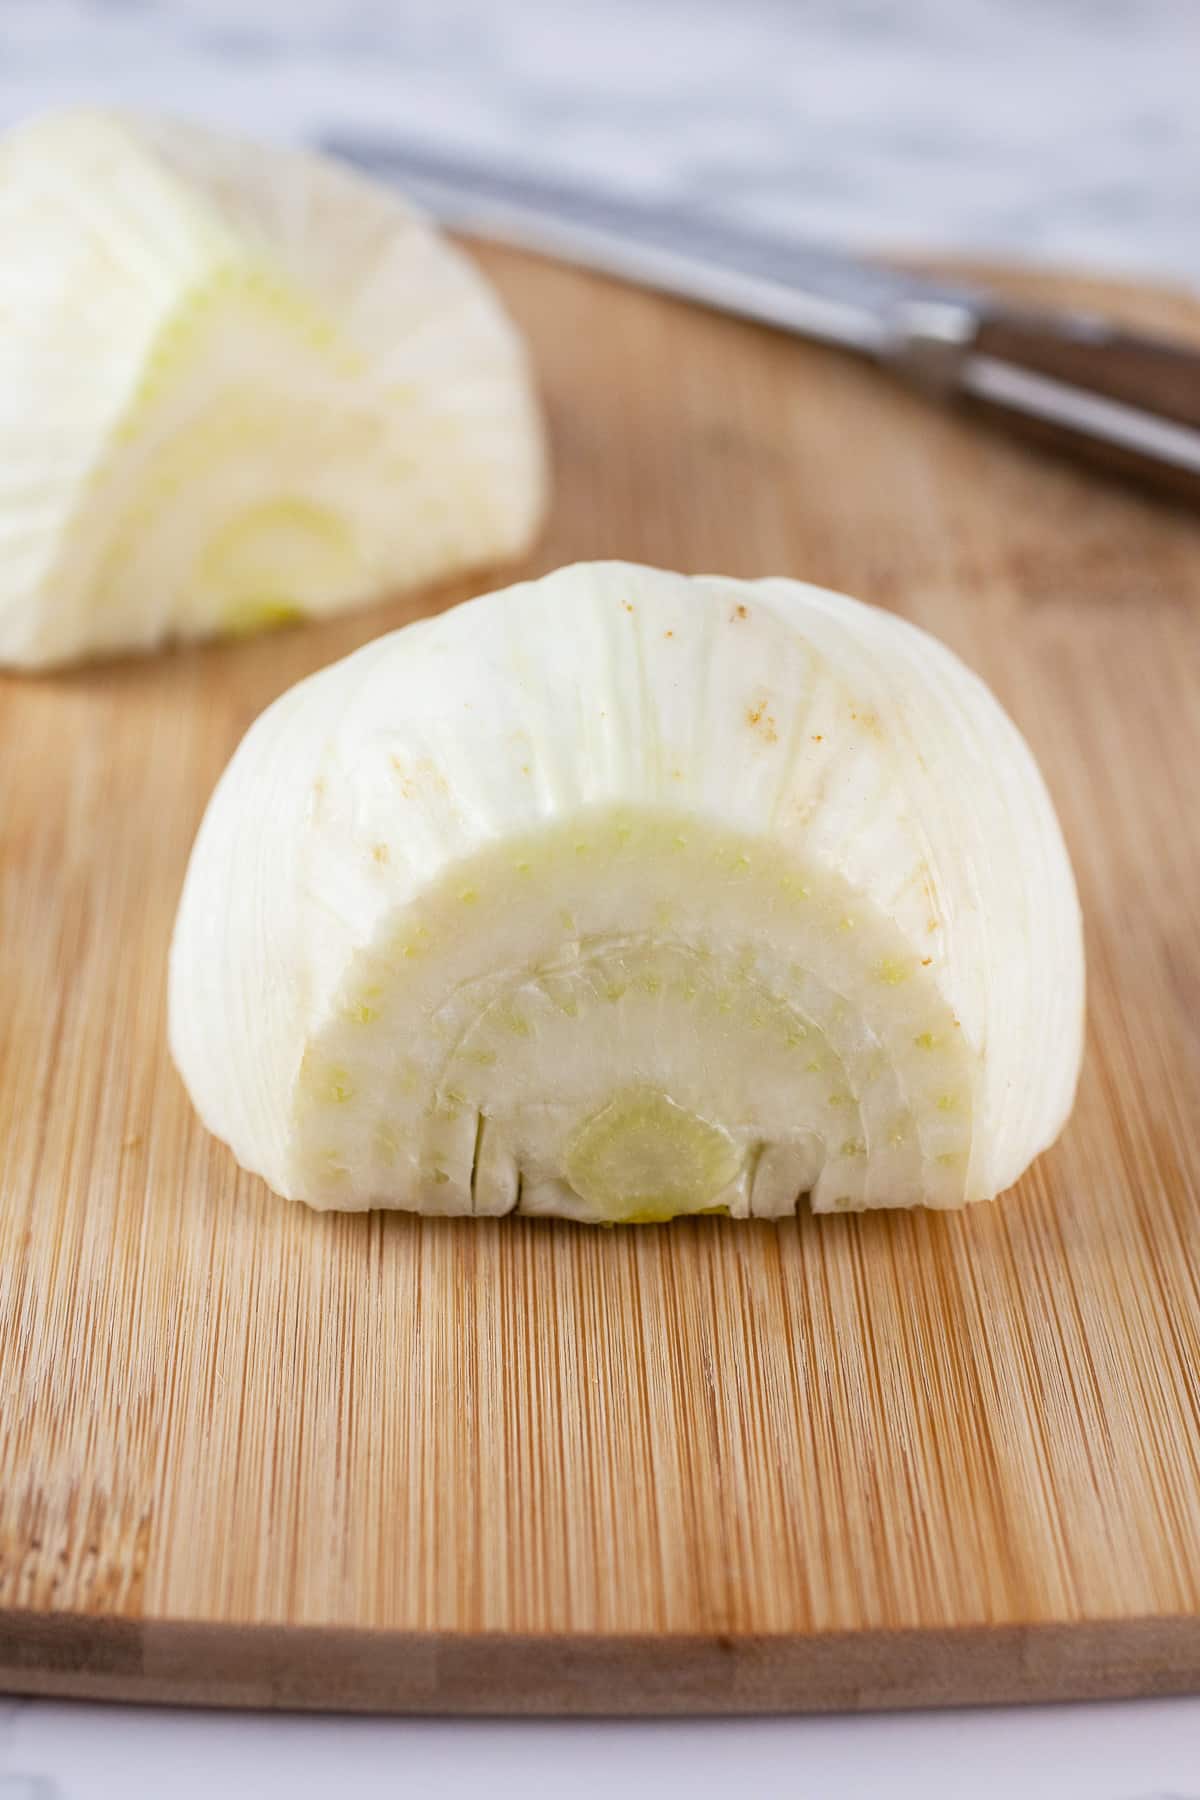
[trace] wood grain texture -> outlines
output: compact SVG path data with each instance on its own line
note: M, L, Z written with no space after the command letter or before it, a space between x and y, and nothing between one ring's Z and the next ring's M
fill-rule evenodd
M551 527L529 569L612 554L699 572L802 575L895 608L942 635L992 683L1032 740L1059 804L1085 899L1091 964L1090 1047L1076 1114L1061 1143L1009 1197L960 1215L803 1216L776 1226L706 1220L605 1233L558 1223L314 1215L273 1198L197 1126L164 1049L164 959L186 856L209 789L254 714L300 676L467 587L264 640L0 685L0 1679L16 1690L289 1705L480 1710L744 1710L1170 1691L1200 1682L1200 525L971 428L851 362L742 324L533 260L489 251L486 260L534 343L551 414L559 486ZM1021 293L1122 308L1132 322L1198 335L1200 318L1184 301L1040 281Z

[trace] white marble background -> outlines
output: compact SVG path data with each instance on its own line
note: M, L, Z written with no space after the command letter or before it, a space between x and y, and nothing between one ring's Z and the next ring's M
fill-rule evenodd
M502 165L533 166L853 245L986 251L1200 283L1200 0L425 0L0 0L0 123L68 99L140 102L286 138L360 134L484 152ZM0 1701L0 1800L315 1800L319 1797L592 1795L700 1799L745 1790L760 1800L1187 1800L1200 1800L1200 1699L1150 1704L886 1718L671 1724L476 1724L223 1716Z
M0 1700L0 1800L542 1800L777 1800L1200 1800L1200 1701L1160 1701L1101 1707L1058 1707L840 1718L631 1722L398 1720L228 1714L31 1703L10 1709Z
M0 0L0 120L72 97L142 101L286 137L358 132L486 152L504 163L546 167L662 198L674 197L795 232L863 245L980 250L1200 282L1200 7L1195 0Z

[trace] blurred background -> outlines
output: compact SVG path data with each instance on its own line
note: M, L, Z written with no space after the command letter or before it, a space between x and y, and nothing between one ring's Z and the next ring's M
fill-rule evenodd
M145 103L285 138L389 139L487 155L500 169L545 168L612 189L697 206L790 234L861 246L961 251L1200 283L1200 5L1190 0L471 0L0 0L0 123L48 105L89 97Z

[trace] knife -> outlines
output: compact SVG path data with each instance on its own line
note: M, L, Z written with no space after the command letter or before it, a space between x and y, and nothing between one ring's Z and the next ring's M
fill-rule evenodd
M322 146L359 167L398 182L446 226L574 262L870 357L946 401L955 401L1046 445L1194 500L1200 497L1200 349L1188 344L1120 329L1088 313L1015 309L981 286L934 280L806 243L784 242L705 215L604 195L537 175L504 173L480 163L388 141L333 135Z

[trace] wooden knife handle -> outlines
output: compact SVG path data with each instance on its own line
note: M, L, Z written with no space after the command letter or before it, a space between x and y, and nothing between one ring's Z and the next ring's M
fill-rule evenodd
M1126 332L1089 319L1004 312L982 316L964 350L956 384L970 405L1019 432L1117 473L1148 481L1177 495L1200 501L1200 351L1186 344Z

